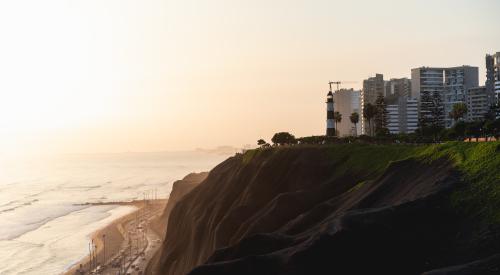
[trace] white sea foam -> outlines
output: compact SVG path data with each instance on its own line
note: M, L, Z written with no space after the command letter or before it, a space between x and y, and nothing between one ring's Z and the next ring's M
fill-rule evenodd
M103 202L142 199L147 190L157 189L160 197L167 197L171 189L171 183L190 172L208 170L228 156L189 152L187 153L157 153L66 156L54 159L15 163L0 161L0 274L59 274L86 255L87 251L87 237L93 232L109 223L116 218L132 211L132 207L100 206L87 206L79 204L90 202Z

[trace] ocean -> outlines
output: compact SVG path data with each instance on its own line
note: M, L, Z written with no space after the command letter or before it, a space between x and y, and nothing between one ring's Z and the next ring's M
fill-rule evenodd
M125 201L144 198L144 193L153 196L151 190L156 190L157 198L167 198L171 190L173 181L180 179L190 172L208 171L229 156L229 153L218 154L199 151L187 152L135 153L111 154L92 154L68 155L26 160L0 160L0 274L60 274L88 254L88 235L119 217L127 214L135 209L130 206L90 206L81 204L96 202Z

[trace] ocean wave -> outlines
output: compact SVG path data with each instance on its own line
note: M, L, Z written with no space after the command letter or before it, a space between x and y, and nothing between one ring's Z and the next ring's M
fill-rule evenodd
M13 240L18 238L30 232L38 229L47 223L53 220L70 214L76 211L89 207L90 206L78 205L58 205L60 206L45 207L45 213L40 213L40 208L35 208L38 212L36 216L30 215L31 217L26 220L17 220L12 217L5 217L5 212L3 218L5 221L0 226L0 241L5 240ZM28 215L20 215L12 214L14 216L18 216L25 217ZM30 209L24 209L24 211L29 212Z
M8 206L14 203L19 202L19 200L13 200L11 201L10 201L4 204L0 205L0 207Z
M66 186L62 187L62 189L71 190L80 190L89 191L87 190L97 189L102 187L102 185L77 185L75 186Z
M32 205L34 203L40 201L37 199L33 199L33 200L22 202L18 200L12 201L9 203L2 205L3 206L9 206L13 204L18 203L17 205L9 208L3 209L0 208L0 214L13 211L23 207Z

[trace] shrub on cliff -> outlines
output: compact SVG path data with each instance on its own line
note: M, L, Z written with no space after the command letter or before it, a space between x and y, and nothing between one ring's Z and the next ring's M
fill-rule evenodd
M287 132L279 132L274 135L271 140L275 145L290 145L298 143L295 137L295 136Z

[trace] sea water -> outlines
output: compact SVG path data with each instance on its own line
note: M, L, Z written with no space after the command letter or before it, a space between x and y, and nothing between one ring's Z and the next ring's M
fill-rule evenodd
M162 153L134 153L112 154L68 155L35 159L11 160L0 160L0 274L60 274L87 255L89 235L96 230L103 227L116 219L133 211L135 207L106 205L90 206L84 203L126 201L144 198L147 193L149 197L154 197L154 189L159 198L168 198L173 182L191 172L207 171L229 156L229 153L219 154L200 152L164 152Z

